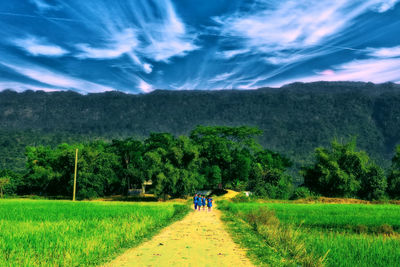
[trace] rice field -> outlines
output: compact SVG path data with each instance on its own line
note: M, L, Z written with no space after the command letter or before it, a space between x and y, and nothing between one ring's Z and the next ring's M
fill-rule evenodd
M230 221L235 221L236 232L242 229L249 229L248 223L253 215L259 213L261 208L272 211L271 216L276 216L277 220L274 225L279 225L280 234L267 229L274 227L268 224L265 229L260 226L251 228L252 234L261 237L255 244L247 246L250 254L257 258L261 265L266 264L269 260L259 248L264 242L268 243L264 248L265 253L270 254L270 247L281 254L280 263L285 262L282 266L286 266L294 263L305 264L297 259L290 261L286 258L292 255L287 252L293 244L285 239L289 237L296 240L300 247L304 246L306 253L314 256L314 265L337 266L400 266L400 205L333 204L302 204L280 203L223 203L221 207ZM279 244L273 239L284 240ZM234 216L241 219L236 222ZM284 238L281 233L285 231ZM267 222L271 220L263 218Z
M0 200L0 266L94 266L109 260L126 249L137 245L146 238L150 237L163 227L187 213L189 209L186 205L167 203L134 203L112 202L80 202L37 200Z

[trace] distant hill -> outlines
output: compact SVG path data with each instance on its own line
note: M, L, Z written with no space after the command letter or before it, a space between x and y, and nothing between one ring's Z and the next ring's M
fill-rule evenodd
M264 146L287 155L294 160L297 166L310 161L314 147L326 145L335 137L347 139L351 136L357 136L360 147L366 150L384 166L388 166L395 145L400 143L400 86L392 83L381 84L346 82L317 82L315 83L296 83L278 88L262 88L250 91L236 90L208 91L169 91L157 90L149 94L141 95L132 95L116 92L82 95L72 92L54 92L50 93L29 91L18 93L8 90L0 92L0 168L22 169L24 165L24 149L25 145L43 144L54 145L64 141L71 142L94 139L99 137L109 139L130 136L143 137L152 132L171 132L177 135L188 134L195 125L246 125L257 126L265 132L260 141Z

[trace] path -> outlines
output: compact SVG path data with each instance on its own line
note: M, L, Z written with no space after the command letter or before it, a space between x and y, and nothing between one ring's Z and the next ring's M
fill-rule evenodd
M105 266L151 266L155 267L162 266L191 266L195 267L210 266L215 266L219 267L228 266L253 266L246 256L244 251L237 246L232 240L228 233L225 231L224 226L220 219L220 211L215 209L211 212L203 211L193 211L182 220L175 223L164 229L157 235L150 240L135 248L129 250L125 253L117 258Z

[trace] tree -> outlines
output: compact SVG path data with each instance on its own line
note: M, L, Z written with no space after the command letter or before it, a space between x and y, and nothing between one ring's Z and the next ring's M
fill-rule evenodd
M356 150L356 140L354 137L349 143L342 144L335 140L331 144L330 149L320 147L315 150L315 164L302 168L302 174L304 178L304 185L314 192L329 197L353 197L360 196L367 199L381 198L385 192L386 182L382 169L370 161L368 155L363 151Z
M117 155L111 150L109 145L102 141L98 141L87 144L75 144L77 145L62 144L53 149L49 147L37 146L39 147L27 147L27 166L28 172L24 177L23 186L21 191L25 193L47 195L54 196L58 195L63 196L71 196L72 192L75 157L75 148L79 149L78 165L77 196L80 198L91 198L101 196L118 192L120 188L119 184L118 171L121 167Z
M391 197L398 199L400 198L400 145L396 146L396 151L395 155L392 160L392 164L390 173L388 177L388 192Z
M8 185L10 182L10 177L8 176L2 176L4 177L0 177L0 197L3 198L3 192L7 184Z
M202 158L200 170L201 174L205 176L207 181L211 181L208 186L215 186L216 173L214 172L217 165L221 174L221 182L224 186L228 185L235 186L240 181L247 183L250 167L251 158L253 154L263 149L255 139L256 136L261 135L262 132L257 128L244 126L240 127L214 126L198 126L191 132L190 137L193 142L199 146L200 156Z
M143 183L145 179L143 175L143 167L144 161L143 157L144 153L144 146L142 142L132 138L128 138L124 140L113 140L111 145L115 152L119 157L121 164L122 168L121 175L124 177L124 181L122 181L122 185L124 185L125 190L123 191L127 194L129 189L131 189L132 184L137 187L140 187Z
M178 197L193 193L195 189L204 186L200 183L204 180L198 173L198 167L199 153L196 146L191 143L190 139L183 137L176 138L170 134L166 133L153 133L145 141L145 152L144 157L146 176L153 181L155 191L155 195L164 199L168 196Z
M265 196L270 198L283 199L289 198L293 188L291 177L286 172L292 163L285 157L269 150L265 150L256 154L255 159L252 164L251 172L250 172L248 189L255 192L256 195Z
M372 200L378 200L384 198L386 194L387 184L387 180L384 172L382 168L375 164L371 164L367 169L365 176L362 177L361 188L359 193L359 197L363 199Z

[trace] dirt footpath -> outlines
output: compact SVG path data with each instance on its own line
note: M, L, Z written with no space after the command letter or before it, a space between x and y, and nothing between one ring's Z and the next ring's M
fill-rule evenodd
M228 266L253 266L246 256L244 251L237 246L232 240L228 233L225 231L224 226L220 219L220 211L213 209L213 212L201 211L193 211L182 220L175 223L164 229L157 235L150 240L135 248L129 250L105 266L152 266L156 267L161 266L191 266L195 267L210 266L215 266L219 267Z

